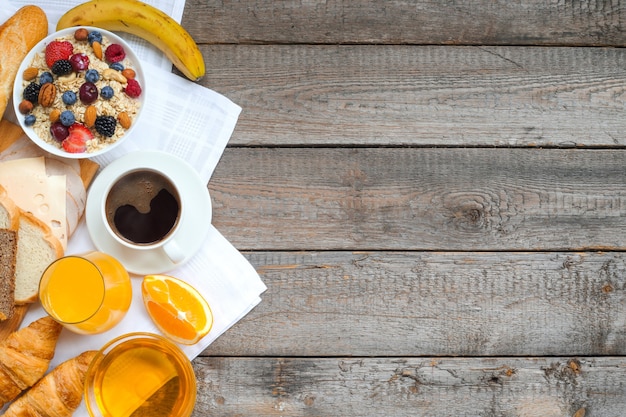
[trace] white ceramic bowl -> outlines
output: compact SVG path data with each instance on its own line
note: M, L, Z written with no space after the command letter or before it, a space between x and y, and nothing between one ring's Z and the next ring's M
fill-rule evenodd
M72 36L79 27L74 27L61 30L54 33L41 40L27 55L20 66L14 83L13 94L13 103L16 115L23 130L32 141L44 150L50 153L61 157L70 158L91 158L105 153L118 146L132 136L138 121L144 108L146 92L146 82L142 66L137 56L130 46L120 37L114 33L103 29L85 26L79 26L91 31L95 30L99 32L112 43L116 43L122 45L126 54L126 59L130 61L132 69L136 72L135 78L140 84L142 91L141 95L136 99L139 103L140 107L133 123L123 136L113 143L107 145L101 149L90 152L76 153L69 153L59 146L49 142L39 137L32 126L26 126L24 121L25 115L21 114L19 110L19 105L23 98L24 83L23 76L24 70L30 67L36 54L45 51L46 46L55 39L67 36ZM76 103L81 103L79 98ZM100 96L97 100L103 100ZM79 91L75 91L77 95Z

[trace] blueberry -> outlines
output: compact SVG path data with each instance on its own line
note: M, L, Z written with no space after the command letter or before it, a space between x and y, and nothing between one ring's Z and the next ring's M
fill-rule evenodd
M102 35L100 32L96 31L91 31L88 35L88 41L90 45L95 41L102 43Z
M112 87L108 86L104 86L101 90L100 95L101 93L101 97L105 99L109 99L113 97L114 93L114 91Z
M123 69L124 71L124 66L123 64L119 62L114 62L116 63L111 63L109 66L110 68L121 72Z
M72 105L77 101L77 97L75 92L71 91L67 91L63 93L62 97L62 101L67 105Z
M75 123L75 117L72 111L66 110L62 112L60 116L60 120L63 125L68 127Z
M34 115L30 114L26 116L25 117L24 122L26 126L32 126L36 122L36 118Z
M94 83L98 81L100 77L98 71L94 69L89 69L85 74L85 80L89 82Z
M47 72L43 72L40 76L39 82L41 86L42 85L48 83L52 83L53 81L53 76L50 72L46 71Z

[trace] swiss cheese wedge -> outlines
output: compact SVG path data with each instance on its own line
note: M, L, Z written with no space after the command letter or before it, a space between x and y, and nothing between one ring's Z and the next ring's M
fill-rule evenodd
M35 157L7 161L0 163L0 185L5 188L8 195L23 211L29 212L49 226L52 233L61 243L63 248L67 248L67 222L66 215L67 211L66 202L66 196L67 184L65 175L57 175L47 176L44 157Z

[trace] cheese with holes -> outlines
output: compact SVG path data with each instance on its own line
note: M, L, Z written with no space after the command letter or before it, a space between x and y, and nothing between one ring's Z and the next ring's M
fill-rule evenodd
M11 160L0 163L0 183L6 190L9 197L23 210L31 213L49 226L52 232L66 249L67 245L66 194L67 187L65 175L57 175L47 176L44 157L36 157Z

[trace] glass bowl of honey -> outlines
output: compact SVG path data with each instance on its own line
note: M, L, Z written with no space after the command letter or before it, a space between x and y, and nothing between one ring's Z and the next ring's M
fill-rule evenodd
M178 346L160 335L144 332L135 332L120 336L110 341L100 350L88 369L85 382L85 403L90 417L116 417L120 416L139 417L188 417L192 414L196 400L196 379L190 360Z

